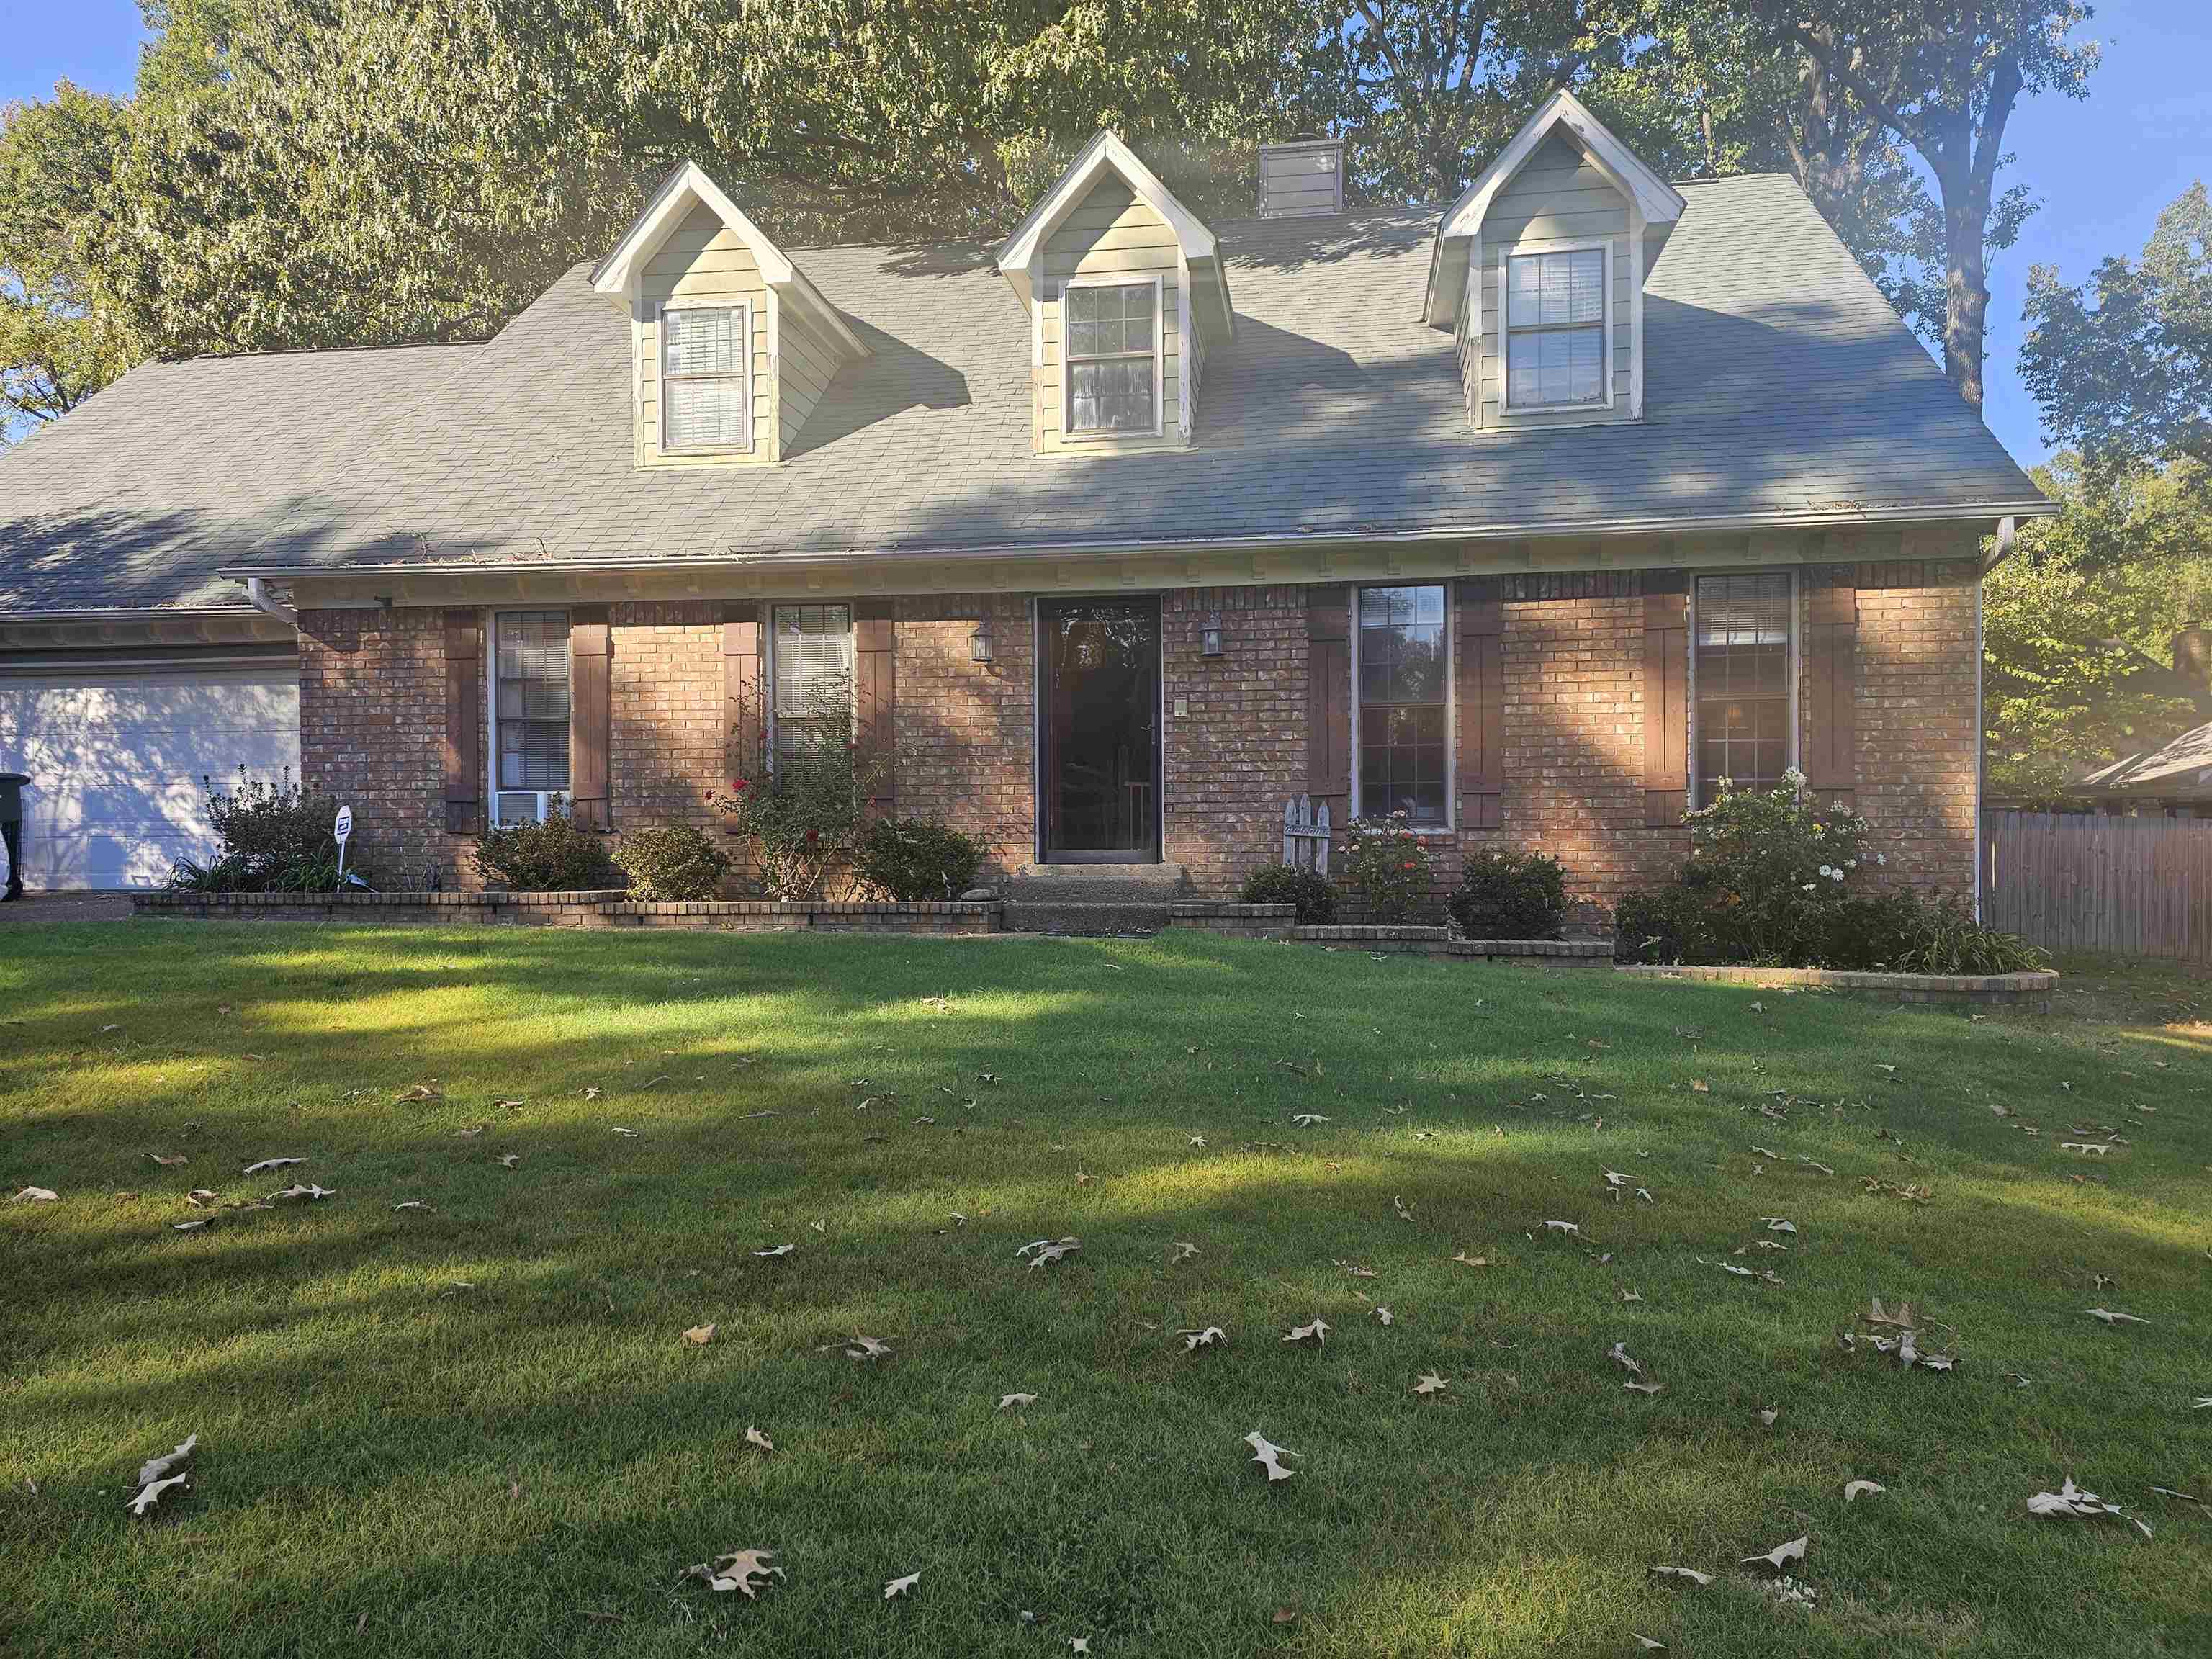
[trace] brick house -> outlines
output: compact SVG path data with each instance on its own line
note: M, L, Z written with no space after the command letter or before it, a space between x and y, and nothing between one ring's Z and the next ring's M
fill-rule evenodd
M940 817L982 840L999 872L1069 861L1178 865L1209 896L1277 854L1287 798L1325 797L1336 820L1401 811L1432 838L1446 878L1465 847L1541 846L1593 902L1670 873L1687 847L1680 814L1726 778L1771 783L1790 765L1869 816L1892 878L1965 892L1975 884L1980 580L2020 517L2049 511L1786 176L1668 184L1563 92L1547 103L1464 197L1441 210L1340 211L1330 146L1265 151L1258 218L1208 228L1111 134L1100 134L1004 246L778 247L698 168L678 168L598 266L570 270L489 341L407 349L222 358L144 366L0 463L0 665L75 607L109 616L105 637L47 641L88 660L132 644L119 586L232 585L206 607L296 636L296 756L306 781L350 800L367 860L456 877L486 816L531 815L557 801L606 830L713 817L704 793L822 715L819 688L850 681L859 740L889 759L882 808Z

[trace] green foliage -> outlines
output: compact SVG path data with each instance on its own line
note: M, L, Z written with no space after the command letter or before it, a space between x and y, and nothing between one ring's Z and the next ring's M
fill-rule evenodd
M1616 905L1614 918L1615 961L1624 964L1665 964L1710 963L1720 960L1708 921L1716 906L1707 890L1676 884L1625 893Z
M2012 935L1990 929L1979 923L1954 896L1947 895L1933 902L1916 898L1909 914L1902 918L1899 942L1892 952L1891 965L1899 971L1938 974L1989 975L2029 971L2049 966L2048 954Z
M1400 811L1382 819L1355 819L1346 827L1343 884L1358 900L1364 921L1390 925L1409 922L1429 907L1432 878L1427 844L1407 826L1405 814Z
M516 892L562 892L602 889L614 884L605 839L595 829L577 823L565 810L550 813L544 820L488 829L479 838L471 859L480 876L488 882L501 882Z
M1802 966L1817 956L1828 929L1827 911L1844 896L1864 864L1886 862L1882 854L1865 854L1866 820L1849 810L1821 806L1805 792L1803 776L1792 769L1774 791L1735 790L1723 779L1718 799L1685 816L1692 832L1692 853L1680 878L1683 885L1708 891L1714 911L1708 922L1715 948L1729 961Z
M1297 906L1297 921L1301 925L1330 925L1337 920L1337 900L1334 888L1328 877L1311 868L1279 863L1259 866L1247 876L1240 891L1240 901L1246 903L1291 904Z
M714 899L732 865L731 858L714 836L689 823L625 830L611 856L611 862L628 877L630 895L641 900L678 902Z
M933 817L883 818L870 822L860 833L854 870L862 886L896 902L939 902L955 899L973 885L983 848L974 840Z
M1947 895L1931 901L1911 889L1867 895L1847 895L1821 908L1820 939L1788 965L1844 969L1978 975L2026 971L2048 965L2045 953L2017 939L1980 925L1956 898ZM1725 963L1754 960L1740 955L1737 927L1715 889L1680 884L1623 895L1615 915L1615 960L1626 963Z
M185 890L252 892L331 891L338 885L338 848L331 832L339 804L329 795L307 793L286 773L275 785L251 778L241 765L236 786L222 790L206 779L209 818L221 845L216 856L204 865L189 859L179 860L168 878L170 887ZM352 872L367 876L356 864Z
M1485 849L1467 854L1459 885L1447 898L1447 907L1460 935L1470 939L1540 939L1558 938L1565 913L1565 870L1557 859L1537 852L1509 852Z
M2179 630L2212 620L2212 568L2202 551L2212 540L2212 497L2202 467L2183 459L2161 471L2136 469L2092 479L2073 455L2061 455L2036 478L2061 503L2059 516L2025 526L2014 556L1994 571L1984 586L1987 790L1992 799L2033 805L2081 804L2066 787L2089 770L2158 744L2212 716L2212 690L2201 673L2178 674L2170 667L2172 639Z
M2212 202L2201 179L2163 210L2139 262L2108 257L2084 285L2066 287L2054 266L2037 265L2030 272L2020 367L2022 381L2041 406L2046 440L2078 448L2100 477L2186 456L2202 470L2212 466Z
M735 831L749 840L761 889L770 898L792 901L823 897L833 883L841 887L850 880L866 825L866 804L884 769L884 758L864 755L854 740L852 682L848 677L830 676L817 684L805 714L778 722L778 753L760 756L727 795L710 797Z

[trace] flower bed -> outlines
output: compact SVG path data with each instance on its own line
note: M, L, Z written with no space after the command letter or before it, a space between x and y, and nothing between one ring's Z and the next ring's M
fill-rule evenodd
M1939 1005L2015 1006L2044 1011L2061 975L2048 969L1990 975L1930 975L1890 972L1741 966L1622 965L1614 970L1621 975L1778 988L1813 988L1885 1000Z
M422 893L208 893L167 891L133 895L135 915L232 920L340 921L362 924L489 925L605 927L634 927L752 933L799 931L925 933L984 933L1002 931L1002 906L996 901L897 902L737 901L636 901L621 889L521 894L466 890Z

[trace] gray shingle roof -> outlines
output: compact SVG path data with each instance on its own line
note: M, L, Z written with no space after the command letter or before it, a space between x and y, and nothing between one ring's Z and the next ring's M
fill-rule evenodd
M1690 204L1647 283L1647 418L1641 425L1502 434L1468 427L1449 339L1419 320L1434 214L1402 212L1224 226L1219 234L1238 308L1235 343L1208 353L1191 451L1047 459L1030 454L1028 320L981 248L830 247L793 253L872 346L873 356L842 371L780 468L639 471L634 465L627 323L572 270L488 343L200 360L143 366L0 460L0 612L234 603L217 567L514 559L592 562L890 549L912 554L1018 546L1583 530L1601 525L2027 507L2039 499L1787 177L1763 174L1682 186Z

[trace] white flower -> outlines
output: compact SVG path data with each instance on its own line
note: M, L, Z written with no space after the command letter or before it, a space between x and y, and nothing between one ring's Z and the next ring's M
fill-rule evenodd
M1844 878L1844 872L1839 868L1832 870L1828 872L1835 882L1841 884Z
M1832 873L1831 866L1824 863L1822 866L1819 866L1817 873L1822 878L1829 878Z
M1803 884L1802 891L1810 892L1814 890L1816 884L1812 882L1808 882Z
M1878 851L1875 855L1875 860L1878 866L1886 865L1886 856Z
M1857 861L1855 860L1846 860L1844 867L1848 869L1856 869Z
M1794 765L1786 769L1782 776L1782 782L1794 788L1806 783L1806 775Z

